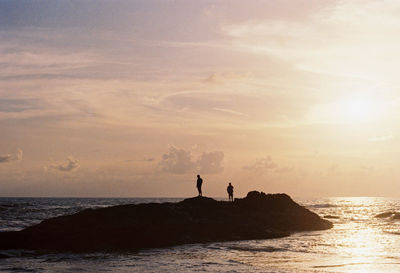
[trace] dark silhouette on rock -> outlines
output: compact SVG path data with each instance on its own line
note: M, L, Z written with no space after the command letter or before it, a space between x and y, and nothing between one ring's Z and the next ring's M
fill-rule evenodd
M198 196L202 196L202 187L203 179L199 176L201 175L197 175L197 181L196 186L198 190Z
M228 195L229 201L234 201L233 196L233 194L234 188L231 184L230 182L227 188Z
M46 251L69 251L78 252L131 250L155 247L164 247L189 243L202 243L220 241L275 238L287 236L296 231L307 231L328 229L332 227L332 223L321 218L316 214L297 204L287 194L266 194L255 191L248 193L247 197L240 199L236 198L234 202L219 201L205 197L193 197L177 203L152 203L132 205L124 205L95 209L86 209L75 214L57 217L42 221L41 223L16 232L0 232L0 249L15 249L19 248Z

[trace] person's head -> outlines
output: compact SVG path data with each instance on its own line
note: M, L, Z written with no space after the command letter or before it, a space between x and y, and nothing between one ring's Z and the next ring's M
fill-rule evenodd
M197 177L200 178L200 175L198 173Z
M231 185L230 181L229 184L230 185Z

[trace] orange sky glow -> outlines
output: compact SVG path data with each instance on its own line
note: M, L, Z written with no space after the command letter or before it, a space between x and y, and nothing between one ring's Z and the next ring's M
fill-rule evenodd
M399 196L400 114L399 72L400 68L400 1L319 1L314 0L278 1L91 1L23 1L0 2L0 196L97 196L140 197L161 196L182 197L196 195L196 174L200 173L204 180L204 196L226 196L226 186L230 181L235 187L235 196L241 196L254 189L269 192L283 192L296 196Z

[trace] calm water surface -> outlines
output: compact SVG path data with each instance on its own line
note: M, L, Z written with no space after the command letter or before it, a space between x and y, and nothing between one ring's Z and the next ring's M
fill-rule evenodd
M296 233L286 238L267 240L258 240L189 245L167 248L146 250L138 252L75 254L42 254L29 251L14 250L10 251L0 251L0 253L10 257L0 259L0 272L7 272L173 272L314 272L400 272L400 220L374 218L376 214L388 211L400 211L400 199L378 198L321 198L319 199L296 199L296 201L322 216L329 216L335 225L333 229L324 231ZM47 218L76 212L86 208L102 207L120 204L152 202L176 202L182 199L96 198L0 198L0 231L18 230Z

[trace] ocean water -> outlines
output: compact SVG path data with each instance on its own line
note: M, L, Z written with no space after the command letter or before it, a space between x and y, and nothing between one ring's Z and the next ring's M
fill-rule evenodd
M288 237L278 239L223 242L204 244L193 244L167 248L151 249L135 252L75 254L68 253L46 254L20 250L0 251L0 253L9 257L0 259L0 272L286 272L361 272L365 273L380 272L400 272L400 220L390 218L380 219L373 216L388 211L400 211L400 199L378 198L336 198L294 199L298 202L321 216L327 216L335 224L333 229L322 231L295 233ZM47 218L76 212L86 208L102 207L122 204L156 202L178 202L182 198L155 198L151 199L125 198L0 198L0 231L19 230Z

